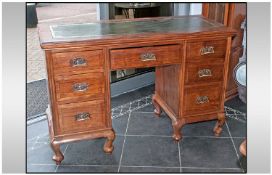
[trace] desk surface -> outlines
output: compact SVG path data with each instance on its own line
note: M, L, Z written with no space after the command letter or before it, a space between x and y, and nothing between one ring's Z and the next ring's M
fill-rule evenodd
M100 40L107 39L105 40L113 39L113 40L132 37L148 37L151 35L163 35L161 34L174 35L181 34L194 36L206 33L210 34L229 33L233 35L234 31L220 24L207 19L201 16L186 16L182 17L169 17L147 18L138 19L130 20L118 20L106 21L94 23L72 24L53 25L43 24L39 25L39 30L41 43L43 44L72 41L89 41Z

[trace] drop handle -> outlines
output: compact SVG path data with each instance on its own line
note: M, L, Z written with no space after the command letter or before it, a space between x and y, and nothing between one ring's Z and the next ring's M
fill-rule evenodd
M73 58L75 59L71 59L70 62L70 66L73 67L86 66L87 64L87 63L86 59L82 58Z
M198 96L196 99L196 103L198 104L202 104L210 102L209 101L209 100L208 96Z
M75 121L83 121L89 119L90 119L90 113L86 112L81 112L83 113L79 113L74 116L75 117Z
M77 84L73 84L72 89L73 87L73 91L79 92L83 92L87 90L89 86L88 83L75 83Z
M202 69L198 71L198 74L200 78L204 77L208 77L212 76L212 71L209 69Z
M148 52L149 53L144 53L140 55L141 62L142 61L155 61L156 59L156 55L154 53Z
M206 47L202 47L200 50L200 54L202 55L213 54L214 52L214 47L212 46L204 46Z

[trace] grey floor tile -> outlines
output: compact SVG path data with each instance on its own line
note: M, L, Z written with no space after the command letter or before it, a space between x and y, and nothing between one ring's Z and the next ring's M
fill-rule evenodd
M112 119L112 126L116 134L120 134L124 135L126 131L128 119L129 114L128 114L115 118Z
M167 116L165 114L158 117L155 114L151 113L132 113L131 116L128 127L128 131L127 134L130 135L156 135L171 136L172 134L172 128L171 119Z
M121 165L126 166L160 166L175 167L179 167L179 159L178 144L174 142L171 138L165 137L160 137L134 136L127 136L125 142L121 164Z
M27 168L26 172L29 173L42 173L55 172L56 168L56 165L37 165L27 164Z
M49 143L35 143L35 144L31 146L33 147L27 148L27 164L55 164L55 161L52 160L53 154L53 152L51 148ZM67 144L62 144L61 147L62 152L64 153L65 147L66 149ZM65 155L64 156L65 158Z
M113 108L120 105L125 104L129 102L143 97L154 93L154 87L156 86L152 85L149 85L151 86L147 86L137 90L124 94L120 95L116 97L111 98L111 107Z
M210 168L240 168L240 167L232 142L230 138L192 138L186 137L188 138L183 138L180 145L181 155L181 163L182 167L189 167Z
M213 130L214 127L216 123L216 120L212 120L214 121L208 121L195 123L189 124L184 125L182 129L181 130L183 135L186 136L215 136ZM223 129L219 137L229 137L229 133L227 129L226 124L224 124Z
M66 166L60 165L57 170L57 172L59 172L66 173L64 172L71 173L117 173L118 169L118 166Z
M231 118L227 117L226 123L227 122L232 138L233 137L246 137L247 128L247 124L238 120Z
M133 112L147 112L154 113L154 109L155 109L153 105L154 104L151 104L147 106L139 109L136 111Z
M38 140L36 141L40 142L49 143L50 142L49 135L50 134L47 134L39 136Z
M240 160L241 165L245 172L247 171L247 157L244 156L240 153L239 148L241 144L245 139L233 138L234 143L239 157L239 162Z
M243 171L243 170L239 168L229 169L218 169L202 168L182 168L182 172L185 173L242 173Z
M47 133L49 133L47 120L42 120L44 121L40 121L27 126L27 142L31 142L35 141L35 137L40 136L44 136L49 134Z
M67 149L66 153L65 158L62 162L62 165L119 165L119 163L123 142L124 137L120 136L115 137L114 145L114 149L112 153L113 154L108 154L104 153L103 148L104 142L105 144L105 140L104 138L85 141L83 141L71 143Z
M123 172L132 173L157 173L155 172L162 173L178 173L180 172L180 168L171 168L155 167L121 167L120 170L120 172L125 173Z

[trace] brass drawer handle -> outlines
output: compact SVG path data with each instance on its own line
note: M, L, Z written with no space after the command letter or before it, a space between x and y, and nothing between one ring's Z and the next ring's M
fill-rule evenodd
M196 103L199 104L208 103L209 101L209 100L208 96L198 96L196 99Z
M149 53L151 52L147 53L144 53L140 55L141 61L152 61L156 60L156 55L153 53Z
M210 69L202 69L198 71L198 74L200 78L203 77L213 76L212 75L212 73Z
M83 58L75 58L70 60L70 64L72 67L85 66L87 65L87 61Z
M89 119L90 119L90 114L87 112L81 112L83 113L79 113L74 116L76 121L83 121Z
M214 53L214 47L212 46L204 46L206 47L202 47L200 50L200 54L203 55L210 54Z
M74 91L77 91L82 92L87 90L89 86L87 83L77 83L72 86L72 87Z

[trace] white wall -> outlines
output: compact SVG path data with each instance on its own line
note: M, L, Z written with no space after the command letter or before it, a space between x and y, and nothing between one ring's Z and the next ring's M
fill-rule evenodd
M190 3L190 15L201 15L202 13L202 3Z
M178 16L191 15L201 15L202 13L202 3L174 3L174 16Z

